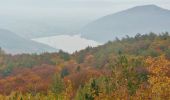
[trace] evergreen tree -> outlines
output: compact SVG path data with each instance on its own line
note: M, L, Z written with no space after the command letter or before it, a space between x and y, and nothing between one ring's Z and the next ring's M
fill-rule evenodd
M59 94L63 92L65 88L63 80L62 80L60 75L56 74L55 74L53 78L53 82L51 87L51 91L54 93Z

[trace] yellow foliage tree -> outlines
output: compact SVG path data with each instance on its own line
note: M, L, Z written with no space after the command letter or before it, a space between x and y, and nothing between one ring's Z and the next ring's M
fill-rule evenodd
M164 56L159 56L161 57L153 58L149 57L146 61L146 62L148 65L148 70L150 74L149 73L148 85L142 86L141 85L141 89L137 92L137 99L143 100L144 99L161 100L170 100L170 75L169 77L170 69L170 61L165 58Z

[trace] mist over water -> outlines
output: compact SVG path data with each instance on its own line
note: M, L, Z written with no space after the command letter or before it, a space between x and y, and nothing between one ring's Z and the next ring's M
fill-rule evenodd
M74 36L68 35L56 35L58 36L54 36L39 38L31 39L34 41L48 45L54 48L63 50L64 51L70 53L74 53L72 52L78 51L84 49L89 46L91 47L95 47L99 45L100 45L102 44L92 40L90 40L83 38L79 35L72 35Z

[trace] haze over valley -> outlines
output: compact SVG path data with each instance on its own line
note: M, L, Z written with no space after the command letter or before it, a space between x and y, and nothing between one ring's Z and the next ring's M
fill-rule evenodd
M118 1L106 0L91 0L93 1L85 0L81 1L77 0L73 0L69 1L66 0L60 1L56 0L48 1L40 1L40 0L34 1L33 0L27 1L15 0L8 4L9 0L1 1L0 8L0 29L7 30L15 34L26 41L36 44L43 45L43 46L35 46L33 52L37 52L41 51L45 52L57 51L61 49L67 52L73 53L73 51L85 49L88 46L98 46L99 44L103 44L109 41L115 40L116 37L121 38L127 36L134 36L138 33L145 34L151 32L161 33L162 32L169 32L170 20L169 1L164 1L158 0L153 3L153 0L141 1L136 1L134 0L130 1L122 0ZM33 48L28 50L21 50L9 47L8 44L15 45L9 41L5 41L7 42L4 47L4 41L1 40L1 48L8 51L23 52L27 53L28 51L31 52ZM75 35L81 35L81 37L75 37ZM75 40L77 42L72 43L71 40ZM8 47L15 50L8 50L7 46ZM64 3L69 2L69 4ZM4 32L0 34L5 34ZM39 47L44 47L40 48Z

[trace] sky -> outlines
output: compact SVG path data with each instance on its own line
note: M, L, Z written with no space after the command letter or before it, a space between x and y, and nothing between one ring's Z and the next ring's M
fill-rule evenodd
M155 4L162 7L169 9L170 9L170 0L0 0L0 14L13 15L31 16L36 17L40 17L41 15L49 17L56 16L60 18L68 18L67 16L71 17L72 18L78 18L82 19L87 18L91 19L103 16L126 9L132 7L139 5Z

